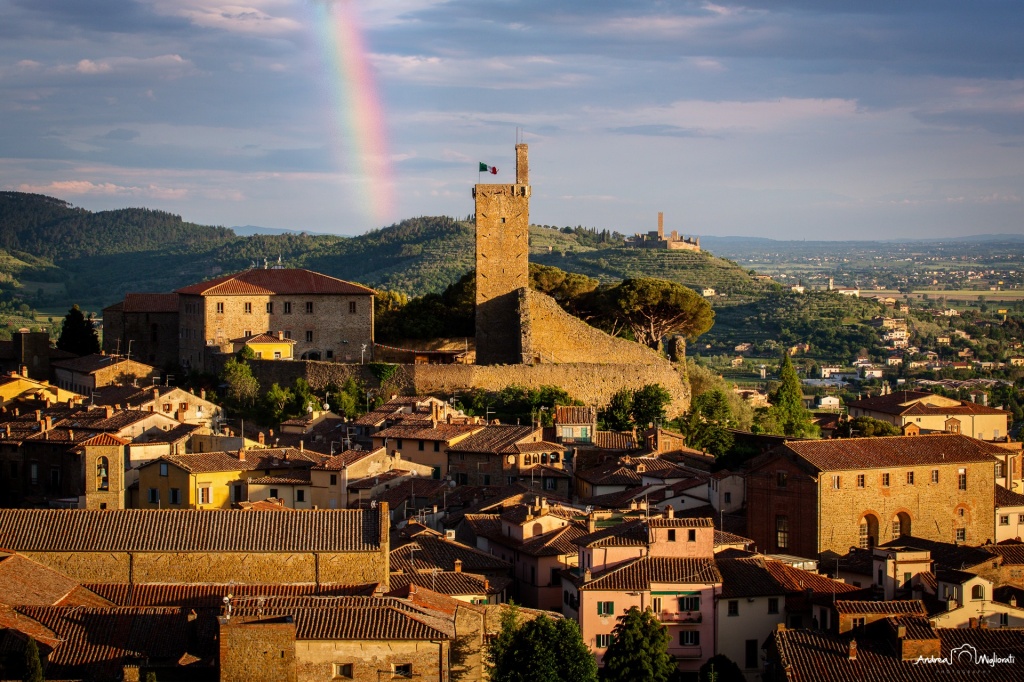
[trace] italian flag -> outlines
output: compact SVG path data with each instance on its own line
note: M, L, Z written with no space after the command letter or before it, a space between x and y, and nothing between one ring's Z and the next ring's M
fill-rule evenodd
M479 172L487 172L497 175L498 171L497 167L487 165L486 163L480 162L479 165Z

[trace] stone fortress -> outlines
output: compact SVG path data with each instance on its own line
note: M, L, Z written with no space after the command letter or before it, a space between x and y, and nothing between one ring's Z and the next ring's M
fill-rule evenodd
M547 385L559 386L583 403L603 408L621 388L638 389L650 383L662 384L674 398L667 411L673 417L689 409L689 387L684 365L676 364L644 345L611 336L564 311L553 299L529 288L529 186L528 144L516 144L516 176L514 184L478 184L474 188L476 226L476 364L402 364L391 388L410 394L455 394L474 389L499 390L514 384L531 390ZM289 383L297 376L303 376L315 391L353 375L371 383L375 381L365 365L300 360L286 363L254 359L250 363L263 388L274 382Z
M666 237L664 231L664 212L658 212L658 227L656 232L639 233L625 240L625 246L635 248L681 250L700 252L700 237L680 237L675 229Z

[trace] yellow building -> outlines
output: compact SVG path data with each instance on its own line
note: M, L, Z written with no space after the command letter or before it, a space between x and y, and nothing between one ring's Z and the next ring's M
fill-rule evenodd
M923 433L956 433L987 441L1004 440L1008 432L1010 412L982 404L953 399L930 393L917 391L898 391L885 395L848 402L850 417L866 416L890 423L901 428L914 425Z
M48 400L52 403L66 403L70 400L78 401L84 399L81 395L50 384L46 381L36 380L28 377L27 368L23 373L11 372L7 376L0 378L0 405L5 406L15 399L22 398L28 398Z
M276 333L276 335L268 332L250 335L231 340L233 351L237 353L247 346L254 352L257 359L271 359L290 360L294 358L294 347L296 342L292 339L285 338L283 330Z
M249 479L300 472L306 472L326 457L312 452L290 448L279 449L243 450L236 452L212 452L182 455L166 455L144 465L139 470L139 490L138 507L144 509L230 509L233 503L249 501Z

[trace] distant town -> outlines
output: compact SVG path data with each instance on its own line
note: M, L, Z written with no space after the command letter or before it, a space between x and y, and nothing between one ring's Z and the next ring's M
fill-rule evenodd
M79 680L596 680L1020 680L1024 649L1024 395L1024 281L1020 266L984 247L889 255L842 255L836 267L823 255L709 253L709 241L658 226L630 237L531 225L528 145L517 144L515 182L474 185L472 271L437 291L406 292L344 279L278 257L157 291L126 290L104 303L98 319L76 306L52 326L27 320L0 343L0 604L4 641L0 678ZM619 279L600 276L637 252L654 260L650 271ZM572 271L572 244L590 268ZM673 267L706 281L681 280Z

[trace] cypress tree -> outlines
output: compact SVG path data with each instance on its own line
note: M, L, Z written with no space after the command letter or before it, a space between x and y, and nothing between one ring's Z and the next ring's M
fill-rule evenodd
M29 638L24 651L25 661L25 669L24 682L43 682L44 678L42 668L39 649L34 639Z
M61 332L56 344L57 348L81 356L98 353L100 349L98 334L91 321L87 319L76 303L65 316Z

